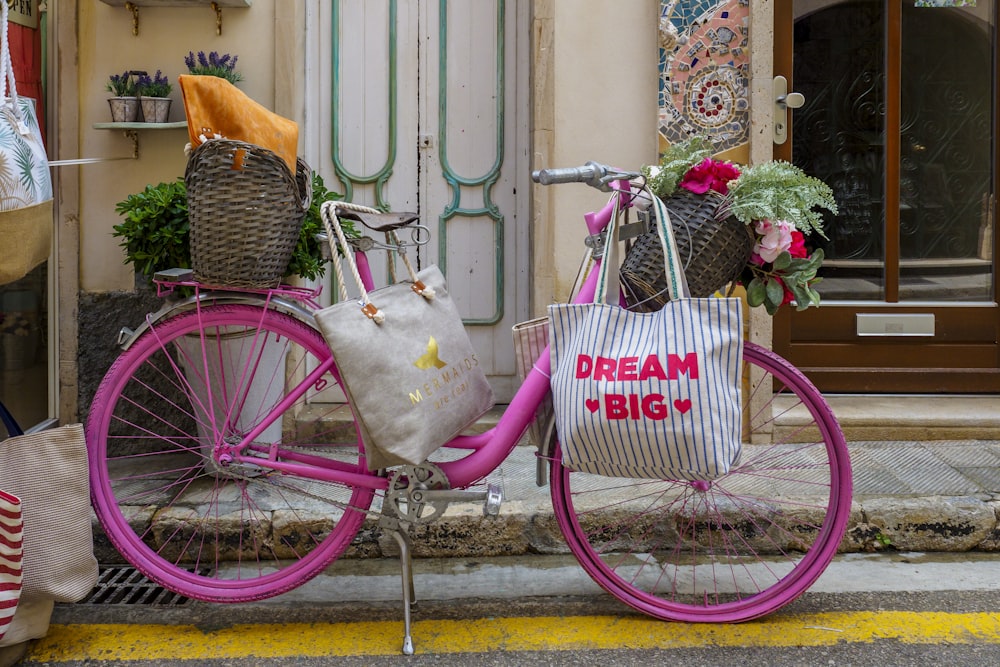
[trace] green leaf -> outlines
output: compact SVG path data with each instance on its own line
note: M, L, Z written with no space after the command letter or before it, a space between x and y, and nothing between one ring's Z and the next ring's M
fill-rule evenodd
M753 279L747 287L747 297L748 305L755 307L761 305L764 301L766 297L766 288L762 280L758 277L754 277Z
M773 262L773 268L777 270L783 270L787 269L799 260L794 260L788 251L782 251Z
M741 221L748 224L756 220L787 220L805 234L815 232L826 238L822 230L822 215L813 209L820 208L836 214L837 208L832 189L820 180L805 174L800 168L783 161L769 161L744 168L740 177L729 183L730 211Z
M769 279L766 284L767 300L768 303L774 303L780 306L780 305L784 298L784 289L780 281L773 279Z
M777 312L780 307L780 301L774 302L768 299L764 304L766 310L769 315L774 316Z
M792 292L798 309L801 310L807 307L811 300L806 287L802 285L793 285L789 287Z
M800 270L812 268L813 264L809 258L795 258L790 260L787 267L781 267L783 268L787 268L791 270ZM775 262L775 266L777 269L777 265Z

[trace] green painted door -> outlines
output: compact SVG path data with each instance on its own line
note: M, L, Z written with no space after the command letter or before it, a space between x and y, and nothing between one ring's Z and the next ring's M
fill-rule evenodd
M314 104L328 124L323 123L320 169L330 188L344 193L349 200L389 210L418 211L432 238L416 255L421 266L436 262L444 271L478 353L485 361L499 401L507 401L517 386L510 333L513 324L527 318L529 278L527 198L517 193L528 193L527 108L527 2L515 0L337 0L319 5L320 38L314 80L320 82Z

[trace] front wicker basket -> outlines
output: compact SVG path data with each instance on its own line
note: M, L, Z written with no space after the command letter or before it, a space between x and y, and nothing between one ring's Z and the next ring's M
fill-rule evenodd
M284 160L266 148L236 140L214 139L202 144L191 153L185 173L190 227L190 251L195 279L206 284L250 288L268 288L277 286L286 272L299 237L303 220L311 201L311 173L309 167L299 158L294 176Z
M714 193L698 195L683 188L663 201L669 213L671 227L690 292L692 297L708 297L738 277L749 260L753 250L754 240L747 226L731 215L718 220L717 215L722 198ZM651 311L660 309L669 299L665 275L663 251L656 229L639 236L629 249L620 271L622 281L632 307L637 310Z

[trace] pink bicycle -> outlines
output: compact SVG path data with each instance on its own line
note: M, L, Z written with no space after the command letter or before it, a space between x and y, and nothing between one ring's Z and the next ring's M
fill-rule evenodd
M487 514L497 513L501 496L496 488L474 488L513 451L549 392L547 347L496 425L485 433L459 436L442 448L453 455L417 465L370 472L329 348L313 324L316 292L295 288L242 291L203 287L179 273L159 277L160 291L175 294L137 330L121 336L124 350L108 371L95 396L86 426L94 508L108 536L124 557L149 578L177 593L205 601L238 602L271 597L303 584L356 544L362 527L392 531L402 549L405 653L413 652L409 616L413 593L407 530L438 517L450 501L482 500ZM765 615L792 601L816 580L837 552L851 508L851 468L843 433L821 394L796 368L775 354L747 341L743 376L744 448L740 462L728 475L711 483L599 477L564 468L555 437L538 454L548 465L553 511L570 550L593 580L622 602L659 619L692 622L739 622ZM608 206L585 217L592 243L608 223L617 198L626 207L639 195L638 174L589 163L583 167L536 172L532 177L541 184L578 182L613 191ZM363 237L355 250L366 285L372 282ZM596 271L591 271L574 300L592 301ZM385 213L385 227L404 228L413 221ZM795 412L794 426L777 425L778 417ZM193 296L177 297L180 285L191 289Z

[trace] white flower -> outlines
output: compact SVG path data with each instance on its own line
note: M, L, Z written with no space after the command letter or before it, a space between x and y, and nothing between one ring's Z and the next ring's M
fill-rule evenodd
M792 240L791 232L796 228L791 223L784 221L757 220L755 224L755 230L760 237L754 247L753 252L760 256L766 263L772 263L783 252L791 248Z

